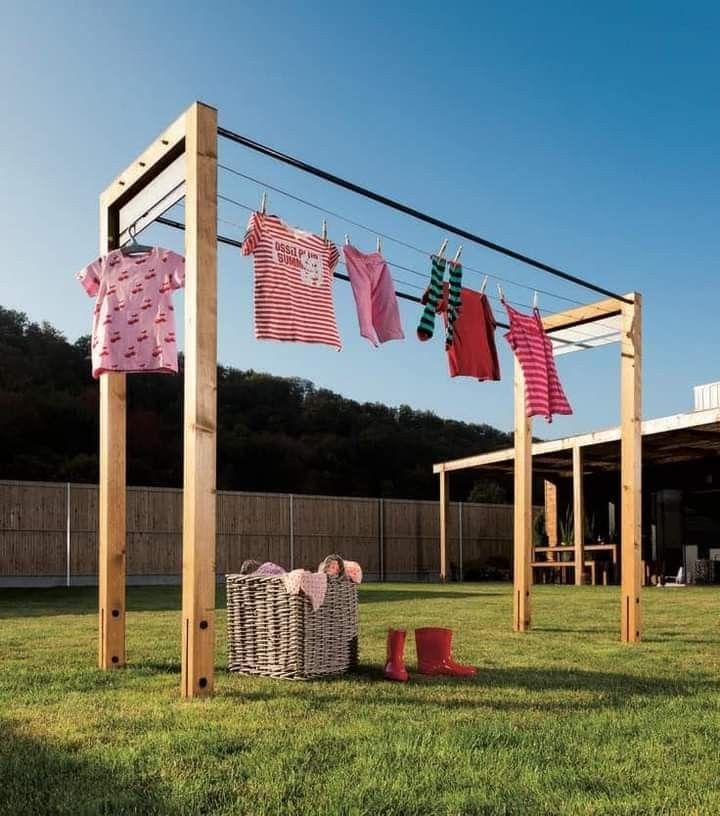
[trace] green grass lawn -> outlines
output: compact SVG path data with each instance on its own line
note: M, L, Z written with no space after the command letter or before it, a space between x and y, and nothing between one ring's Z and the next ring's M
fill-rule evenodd
M515 636L511 631L511 594L509 584L439 585L385 584L361 587L361 673L335 680L300 682L244 678L225 671L224 599L219 597L216 697L184 704L179 699L180 612L177 588L131 588L128 594L128 668L108 673L96 671L96 590L0 590L0 815L115 814L467 814L720 814L720 592L711 588L644 590L645 639L637 646L619 644L619 589L610 587L535 587L533 632ZM414 641L409 634L406 656L412 679L405 686L379 680L387 626L449 625L456 631L455 657L480 667L474 681L414 676Z

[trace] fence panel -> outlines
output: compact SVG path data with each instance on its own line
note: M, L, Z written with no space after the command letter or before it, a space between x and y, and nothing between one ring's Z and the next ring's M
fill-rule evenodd
M270 560L290 568L292 548L293 565L314 569L326 554L336 552L361 563L368 579L434 579L439 575L439 515L437 502L385 499L255 494L218 491L217 514L216 565L218 575L238 571L244 559ZM67 566L68 487L61 483L0 482L0 581L65 583ZM127 497L127 576L178 580L182 571L182 489L129 487ZM462 560L465 568L484 564L489 559L499 564L512 562L513 511L510 505L462 504L450 504L448 551L449 576L460 577L460 536L462 532ZM95 581L97 574L98 489L95 485L72 484L69 491L70 575L79 582Z

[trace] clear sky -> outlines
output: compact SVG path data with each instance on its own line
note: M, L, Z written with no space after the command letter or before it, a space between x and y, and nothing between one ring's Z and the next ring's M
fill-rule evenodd
M218 107L221 124L618 292L640 290L644 296L644 416L651 417L690 409L692 385L720 379L717 240L720 211L720 7L711 3L314 3L13 2L1 1L0 74L3 78L0 138L0 227L4 249L0 275L0 304L57 325L71 340L90 331L91 303L72 276L97 253L97 195L160 131L196 98ZM335 297L344 350L254 341L252 330L251 267L236 249L222 247L219 256L219 360L228 365L303 377L359 400L401 404L508 429L512 426L512 361L499 334L503 382L493 385L448 378L440 334L425 345L415 340L418 306L400 305L407 341L375 349L360 337L349 285L336 280ZM221 159L228 165L429 251L444 237L437 231L232 145L221 143ZM538 420L534 433L546 438L615 424L618 418L618 350L614 347L561 357L558 368L576 415L549 426ZM475 268L585 302L592 294L466 243L462 259ZM424 287L429 265L423 255L385 241L386 258L424 275L394 270L398 280ZM320 231L320 213L270 192L270 209L303 229ZM258 204L262 188L221 171L219 190L251 207ZM347 230L361 250L374 248L374 235L328 217L330 238L341 244ZM248 212L222 204L220 231L240 239ZM158 226L142 237L182 251L182 237ZM529 307L533 292L507 283L507 297ZM540 308L558 311L569 304L541 294ZM481 275L467 271L465 283L479 287Z

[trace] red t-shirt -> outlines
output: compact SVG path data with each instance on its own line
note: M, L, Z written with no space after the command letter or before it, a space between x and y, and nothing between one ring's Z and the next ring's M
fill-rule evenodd
M450 373L451 377L462 376L472 377L481 381L500 380L500 371L495 339L496 324L487 296L469 288L461 288L460 310L454 325L454 340L447 352ZM443 298L437 310L442 312L446 329L448 324L447 305L449 286L444 283Z
M340 351L341 343L337 327L332 294L333 273L340 255L335 245L316 235L292 228L275 215L251 214L241 253L254 256L254 305L256 338L326 344Z

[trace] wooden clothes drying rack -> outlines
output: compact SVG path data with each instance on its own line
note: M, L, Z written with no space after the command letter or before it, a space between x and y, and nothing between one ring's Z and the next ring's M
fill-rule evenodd
M425 214L227 130L218 127L216 109L196 101L100 194L100 254L104 254L121 246L121 211L160 182L162 175L181 162L185 193L185 333L181 695L185 699L212 694L214 686L215 634L215 588L217 385L217 206L218 139L219 135L436 227L601 293L605 290ZM104 670L126 665L126 374L109 372L100 378L99 503L99 666ZM588 319L621 313L624 321L621 357L623 496L622 543L624 640L640 638L640 296L635 294L573 310L545 319L546 328L580 324ZM531 423L524 415L524 383L518 366L515 373L516 456L515 557L516 566L514 627L521 632L530 626L530 564L531 524L530 465ZM447 471L440 478L442 574L445 578L448 502Z
M642 634L640 592L642 581L641 529L642 492L641 407L642 385L642 299L640 293L633 292L543 317L543 326L549 334L614 317L620 317L621 502L621 600L620 635L623 642L639 642ZM518 632L526 631L531 627L532 546L532 420L526 416L524 378L519 362L515 358L514 375L514 556L513 629ZM450 472L481 466L489 454L435 465L434 470L440 476L440 575L443 582L447 577L447 566ZM573 447L574 564L583 564L583 452L581 447ZM582 582L582 569L575 569L575 584Z

